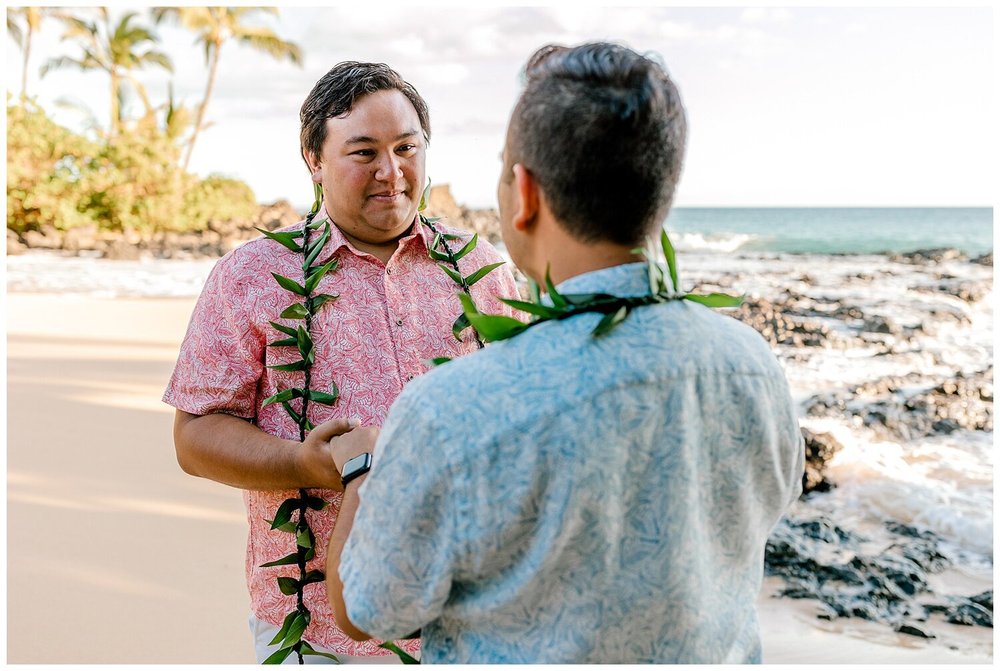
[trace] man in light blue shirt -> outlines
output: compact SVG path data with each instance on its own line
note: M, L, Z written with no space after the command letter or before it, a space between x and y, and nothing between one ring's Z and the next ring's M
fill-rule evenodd
M394 639L420 632L424 663L727 663L760 662L761 650L755 603L761 586L766 538L784 510L799 494L803 463L801 436L783 372L764 340L752 328L700 305L676 300L637 308L605 335L591 334L602 315L590 313L536 324L519 335L442 366L409 384L394 404L374 447L375 429L354 428L331 441L333 458L346 483L344 501L329 550L326 577L337 622L352 636ZM665 220L681 169L686 123L677 88L658 64L622 46L599 43L539 49L526 66L526 87L510 119L498 194L503 237L515 264L541 284L548 270L559 294L602 293L627 298L651 293L646 267L632 251Z

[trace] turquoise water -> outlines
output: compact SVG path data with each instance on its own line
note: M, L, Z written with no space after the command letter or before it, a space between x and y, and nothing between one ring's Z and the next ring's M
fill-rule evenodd
M993 250L993 208L674 208L666 222L666 228L678 249L732 251L763 251L797 253L859 254L914 251L919 249L956 248L973 257Z

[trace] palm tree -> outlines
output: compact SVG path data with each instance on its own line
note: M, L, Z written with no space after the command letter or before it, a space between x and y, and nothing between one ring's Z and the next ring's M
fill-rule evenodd
M26 88L28 67L30 58L32 42L35 33L39 31L43 19L47 16L64 17L65 13L54 8L38 7L13 7L7 9L7 26L8 32L21 50L23 55L21 85L21 101L25 100L27 96ZM23 27L19 22L23 19Z
M245 25L240 22L254 13L262 12L277 16L278 12L275 7L153 7L153 18L158 24L167 18L177 21L183 26L197 35L196 42L203 46L209 71L204 97L198 109L196 118L183 166L186 171L200 130L204 128L204 114L214 88L221 49L224 43L231 39L270 55L278 60L287 59L293 63L301 66L302 60L300 47L294 43L282 39L273 31L267 28Z
M101 22L90 22L77 17L69 16L62 18L67 27L62 37L63 40L74 39L80 42L83 52L82 56L76 58L64 56L49 60L41 69L41 76L45 76L51 69L72 66L84 71L101 70L109 74L111 81L111 117L109 137L116 136L122 121L123 80L128 81L140 96L149 114L151 107L144 88L135 78L132 71L150 64L162 67L172 72L172 63L167 55L151 47L159 40L149 29L132 23L138 13L132 12L126 13L113 27L107 7L99 10Z

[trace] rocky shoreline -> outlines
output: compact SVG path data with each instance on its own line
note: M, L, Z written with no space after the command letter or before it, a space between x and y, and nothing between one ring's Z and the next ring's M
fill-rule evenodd
M116 260L137 260L143 257L186 260L221 257L236 246L260 236L259 228L270 231L300 222L306 213L297 211L286 199L261 205L251 220L214 220L207 222L205 230L188 232L116 232L98 231L96 227L80 227L61 232L51 225L38 230L29 230L19 234L7 228L7 255L15 255L31 250L45 250L71 256L86 256ZM447 185L432 187L426 215L444 217L448 225L473 231L494 244L500 241L498 214L492 209L471 209L457 205Z

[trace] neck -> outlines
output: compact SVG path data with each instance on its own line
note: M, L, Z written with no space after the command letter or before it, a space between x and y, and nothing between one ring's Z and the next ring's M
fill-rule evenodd
M550 277L554 285L581 274L615 266L642 261L644 256L632 252L633 246L604 241L589 243L580 242L568 234L561 225L545 227L545 244L539 245L539 256L534 269L540 280L542 287L547 266Z
M381 260L384 264L388 262L398 247L399 239L403 237L409 233L410 229L399 236L390 240L383 242L369 242L363 241L349 234L341 229L341 232L351 245L358 250L372 255Z

